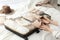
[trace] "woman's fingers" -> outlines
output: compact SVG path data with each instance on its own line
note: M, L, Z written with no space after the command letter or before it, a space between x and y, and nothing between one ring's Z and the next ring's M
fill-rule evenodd
M42 22L47 24L51 23L50 22L44 19L42 19Z
M51 22L50 18L49 20L45 15L44 18L45 19L49 22Z
M46 20L47 21L52 24L58 26L58 22L57 21L49 20L45 15L44 17Z

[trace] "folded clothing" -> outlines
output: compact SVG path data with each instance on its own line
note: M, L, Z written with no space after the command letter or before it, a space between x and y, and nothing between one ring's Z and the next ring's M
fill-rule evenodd
M29 32L29 29L23 26L18 24L14 21L10 20L6 20L4 23L6 26L7 27L10 29L15 31L19 33L24 35L25 34Z
M16 23L29 29L30 32L32 30L36 28L30 24L33 23L27 19L21 18L17 18L15 21Z

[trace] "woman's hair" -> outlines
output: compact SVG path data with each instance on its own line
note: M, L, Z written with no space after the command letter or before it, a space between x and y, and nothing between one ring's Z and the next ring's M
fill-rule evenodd
M51 20L51 16L43 12L38 15L43 16L39 19L44 19L44 15L45 16L50 20ZM42 22L41 24L48 25L50 23L46 23Z
M2 11L1 9L2 13L9 14L12 12L12 8L11 10L10 6L4 5L6 6L2 6Z
M43 12L43 13L38 14L43 17L42 18L44 17L42 16L45 16L49 19L51 20L51 16Z

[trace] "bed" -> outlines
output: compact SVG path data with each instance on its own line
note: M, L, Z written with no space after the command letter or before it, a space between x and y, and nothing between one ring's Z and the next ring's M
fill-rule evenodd
M54 8L49 8L49 7L42 7L42 6L38 7L37 9L40 9L41 11L44 11L46 13L53 16L52 17L53 19L58 20L60 22L58 19L55 18L57 18L60 17L60 16L59 16L60 14L59 14L60 12ZM34 29L33 32L31 31L31 33L29 34L29 29L25 28L24 26L23 29L25 29L25 30L23 30L23 32L25 32L24 34L25 34L25 35L22 35L22 34L18 33L8 28L8 26L5 25L6 29L10 30L12 32L19 35L19 36L23 37L25 40L28 40L28 38L27 38L30 34L32 34L33 32L37 32L38 33L39 31L37 31L37 29ZM25 10L28 10L27 7L24 7L24 5L22 5L22 6L19 4L18 5L16 4L16 6L14 7L15 4L14 5L11 5L9 4L13 9L17 10L18 9L20 10L21 13L24 11L25 12ZM17 6L21 6L22 8L20 9L20 7L17 8ZM57 14L57 17L55 17L56 13L59 13ZM13 21L12 25L15 22ZM22 9L25 9L25 10L22 10ZM13 17L13 20L15 17ZM8 20L10 22L11 20ZM53 11L55 11L54 13ZM18 27L20 27L19 25ZM26 35L26 33L28 34ZM20 16L19 14L18 15ZM11 26L11 27L13 27ZM7 3L6 3L7 4ZM23 4L24 4L24 3ZM22 7L23 6L23 7ZM25 8L26 8L26 9ZM52 9L53 9L53 10ZM53 15L52 14L53 14ZM17 16L16 16L17 17ZM11 17L10 17L11 18ZM15 26L15 25L14 25ZM17 27L17 26L16 26ZM22 26L21 26L22 27ZM21 30L22 30L22 29ZM22 32L22 31L21 31ZM25 31L26 31L26 32ZM27 32L28 32L28 33Z

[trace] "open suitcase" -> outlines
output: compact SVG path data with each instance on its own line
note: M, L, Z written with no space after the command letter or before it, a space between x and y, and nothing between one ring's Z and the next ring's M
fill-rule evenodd
M15 21L11 20L7 20L4 22L6 29L7 29L12 32L25 39L26 40L28 40L28 36L29 36L35 32L39 33L40 32L39 29L30 25L31 26L26 26L24 25L31 24L31 20L29 23L29 20L23 18L19 18ZM39 15L42 15L40 16L47 15L47 16L50 20L51 18L52 17L47 14L44 13ZM22 27L22 25L23 25L23 26Z
M25 27L21 25L23 24L20 25L14 21L10 20L6 20L6 22L4 23L7 30L8 30L21 37L25 39L26 40L28 40L28 36L29 36L35 32L39 33L39 29L37 28L32 27L32 30L31 27ZM28 23L30 23L25 20L23 19L22 18L20 22L21 24L22 22L21 21L25 22L23 23L26 25ZM24 20L25 21L23 21L23 20Z

